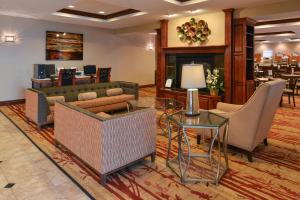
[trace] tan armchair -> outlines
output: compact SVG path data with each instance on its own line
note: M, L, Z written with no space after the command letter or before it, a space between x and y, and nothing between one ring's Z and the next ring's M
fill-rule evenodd
M230 145L237 148L247 155L249 161L252 162L252 153L256 146L260 143L264 141L265 145L267 145L267 137L272 124L273 119L279 104L283 91L285 87L285 81L281 79L277 79L277 80L264 83L259 86L255 92L247 102L243 105L236 105L224 103L217 103L217 109L211 111L213 112L229 118L228 143Z

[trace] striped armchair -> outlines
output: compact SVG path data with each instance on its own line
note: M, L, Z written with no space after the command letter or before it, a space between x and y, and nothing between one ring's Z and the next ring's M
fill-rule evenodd
M134 112L108 117L104 115L104 117L64 102L55 102L55 137L58 144L62 145L68 149L87 164L95 171L101 175L101 184L105 184L106 176L147 156L151 156L152 163L154 162L156 149L156 111L152 108L139 110Z

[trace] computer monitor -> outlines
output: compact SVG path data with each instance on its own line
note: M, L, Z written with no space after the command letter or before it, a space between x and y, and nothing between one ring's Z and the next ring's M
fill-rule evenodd
M96 74L96 65L87 65L85 66L84 67L84 74L87 75L92 75Z
M51 75L55 74L55 65L53 64L34 64L34 78L42 79L46 78L50 78L51 76Z

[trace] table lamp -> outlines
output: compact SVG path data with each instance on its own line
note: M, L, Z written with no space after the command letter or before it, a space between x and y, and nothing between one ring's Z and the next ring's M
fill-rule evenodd
M203 66L202 64L184 64L182 68L181 88L183 88L187 89L186 111L186 115L198 115L199 113L199 105L198 88L204 88L206 87L206 83L205 78Z

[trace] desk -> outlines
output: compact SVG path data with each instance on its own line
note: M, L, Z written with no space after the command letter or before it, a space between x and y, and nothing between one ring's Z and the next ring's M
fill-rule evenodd
M32 84L32 88L39 88L48 87L52 87L57 85L57 82L58 78L50 79L51 78L39 79L35 78L31 78ZM75 80L76 84L86 84L93 83L95 81L95 77L92 78L91 76L75 76Z

